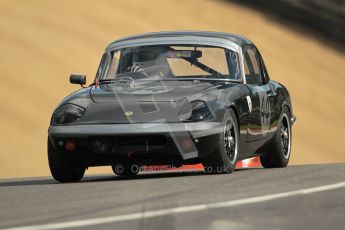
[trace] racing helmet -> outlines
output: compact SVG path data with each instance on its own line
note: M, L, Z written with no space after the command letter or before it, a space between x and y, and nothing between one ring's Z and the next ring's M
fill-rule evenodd
M141 51L134 52L132 57L133 65L141 68L145 68L149 67L154 66L156 61L158 61L157 59L159 55L159 53L151 50L144 50L146 51L141 50Z

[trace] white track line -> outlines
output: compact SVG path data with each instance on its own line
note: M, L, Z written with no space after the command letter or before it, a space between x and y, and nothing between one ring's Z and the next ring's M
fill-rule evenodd
M48 230L70 228L98 225L110 223L127 221L136 220L147 218L151 218L169 215L173 214L177 214L193 212L202 211L210 209L231 207L262 202L267 201L299 195L303 195L326 191L332 190L340 188L345 187L345 181L339 183L309 188L286 192L253 197L221 202L205 204L186 206L145 212L105 217L82 220L64 222L40 225L36 225L19 227L4 229L2 230Z

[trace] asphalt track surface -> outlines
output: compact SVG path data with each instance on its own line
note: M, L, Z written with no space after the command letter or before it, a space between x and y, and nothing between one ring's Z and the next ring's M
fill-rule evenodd
M0 180L0 229L23 227L18 229L59 229L63 228L84 229L225 229L331 229L345 229L345 164L291 166L283 169L240 169L229 175L207 175L201 172L167 172L141 173L136 177L130 179L109 175L86 176L81 183L59 184L49 177L41 178L31 178L16 180Z

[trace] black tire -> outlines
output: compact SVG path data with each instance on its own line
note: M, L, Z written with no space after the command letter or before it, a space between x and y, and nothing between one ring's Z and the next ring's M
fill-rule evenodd
M54 179L60 182L77 182L81 180L84 175L86 168L75 163L72 158L65 153L60 151L56 150L51 142L48 137L48 159L50 171Z
M290 158L291 152L292 131L291 126L291 117L288 108L284 107L280 116L278 128L275 134L269 143L263 147L263 154L260 158L261 163L263 167L268 168L279 168L287 166Z
M238 122L235 115L234 111L230 108L224 115L223 123L224 127L219 135L219 137L216 150L209 156L205 158L202 162L206 173L215 174L220 174L229 173L233 172L236 166L237 159L239 146L239 135Z
M140 169L141 168L137 165L136 164L124 163L125 164L120 164L114 165L113 164L112 169L114 173L115 174L119 176L134 176L138 174Z

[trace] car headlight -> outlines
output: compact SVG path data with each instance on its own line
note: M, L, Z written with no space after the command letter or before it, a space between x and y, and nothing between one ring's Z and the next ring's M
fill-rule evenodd
M199 121L203 120L209 116L210 114L210 112L205 102L201 101L196 101L192 102L192 114L190 120L195 121Z
M180 110L179 113L179 119L183 121L200 121L205 119L209 117L211 113L210 112L205 102L201 101L193 101L193 102L185 104Z
M191 103L187 102L189 103L184 104L180 109L178 115L178 116L181 121L185 121L189 119L191 117L192 113L192 108Z
M52 121L52 125L66 124L70 123L79 119L84 115L85 109L79 106L72 104L66 104L60 107L54 112Z

